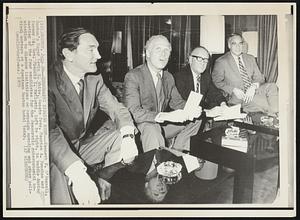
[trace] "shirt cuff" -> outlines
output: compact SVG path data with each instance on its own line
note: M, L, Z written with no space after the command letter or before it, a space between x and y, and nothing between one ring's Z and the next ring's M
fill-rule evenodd
M133 126L127 125L125 126L124 126L120 129L121 135L122 137L127 134L134 134L134 130L135 128Z
M80 170L84 171L85 173L87 169L85 165L79 160L78 160L73 163L66 169L65 173L69 178L73 178L71 177L75 175L73 174L77 175L75 174Z

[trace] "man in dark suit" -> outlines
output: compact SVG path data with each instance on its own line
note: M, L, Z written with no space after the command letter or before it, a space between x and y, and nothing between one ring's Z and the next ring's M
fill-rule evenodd
M258 67L255 58L251 55L242 53L244 39L238 34L232 34L228 40L228 46L230 51L216 60L212 73L212 78L217 88L222 90L227 98L229 104L237 104L241 103L242 107L245 112L263 112L275 116L278 112L278 89L275 83L265 83L265 80Z
M189 58L189 64L184 67L181 71L175 74L175 80L176 86L183 99L187 100L188 97L191 91L194 91L203 95L200 105L205 109L210 109L214 108L217 109L216 106L222 106L220 107L226 106L226 99L222 94L215 86L212 81L210 72L208 67L209 57L209 53L206 48L200 46L193 49Z
M130 71L126 74L124 82L124 92L123 99L125 104L131 113L141 134L142 145L145 152L161 147L165 147L165 138L172 138L176 137L173 148L181 151L185 150L189 151L190 145L190 136L195 135L198 131L200 124L199 120L188 122L188 120L192 120L199 117L202 111L201 107L196 107L192 110L188 112L183 110L185 102L180 95L175 85L173 76L168 72L163 70L167 64L171 51L171 46L167 38L161 35L157 35L151 37L147 42L145 47L146 53L146 63L141 65ZM165 112L169 106L173 111Z
M120 162L131 162L137 153L137 149L134 139L134 126L129 112L110 92L103 82L102 76L93 74L97 71L96 63L101 57L97 49L99 45L94 35L90 32L82 28L76 28L64 33L61 37L59 44L58 54L60 59L48 73L49 136L50 160L50 178L51 200L51 204L67 204L76 203L90 205L97 204L108 197L107 192L110 192L110 184L104 180L100 178L95 183L86 172L87 166L102 163L104 167ZM109 115L112 120L93 133L91 127L95 114L99 108ZM101 196L99 194L96 185L98 185Z

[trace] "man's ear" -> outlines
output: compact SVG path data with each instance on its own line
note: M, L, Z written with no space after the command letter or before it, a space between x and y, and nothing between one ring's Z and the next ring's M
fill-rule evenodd
M227 43L228 48L231 49L231 46L229 40Z
M146 50L145 53L146 51L146 57L150 57L150 50Z
M188 58L188 63L191 64L192 62L192 58L191 54Z
M71 51L67 48L64 48L62 51L63 56L64 54L65 59L69 61L70 62L74 61L73 60L75 51Z

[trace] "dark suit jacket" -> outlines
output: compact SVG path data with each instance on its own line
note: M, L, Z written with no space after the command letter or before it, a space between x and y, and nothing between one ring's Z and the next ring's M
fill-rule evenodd
M134 119L137 124L145 122L150 122L155 123L155 118L158 113L158 104L155 87L151 74L146 64L143 64L130 71L126 74L124 82L123 99L125 105L129 110L132 114ZM162 111L166 110L169 107L174 110L179 109L183 109L185 105L185 100L183 100L178 91L175 85L174 77L168 72L164 70L162 78L163 90L165 95L165 99L162 106Z
M221 102L226 102L225 98L221 93L215 86L212 81L211 76L208 70L206 70L201 76L200 87L200 91L203 96L203 97L200 104L203 108L209 109L214 107L220 105ZM190 65L186 65L181 71L175 74L175 78L176 86L183 99L187 100L189 95L191 91L195 91L193 77Z
M237 65L230 51L225 54L216 60L212 73L212 78L217 88L221 89L228 97L229 103L239 103L240 101L232 92L233 89L236 88L243 90L243 82ZM263 84L265 80L258 67L255 59L252 55L246 54L242 54L243 59L247 73L252 83L258 82Z
M103 80L101 75L86 75L84 78L84 98L83 109L79 97L71 81L63 69L63 66L61 62L57 62L48 74L48 99L49 129L50 155L51 167L63 174L68 167L74 162L81 159L77 152L80 143L88 137L92 135L91 130L91 124L97 111L99 108L109 115L110 117L115 123L118 129L126 125L130 125L133 126L133 122L127 109L120 103L116 99L110 92L108 88L104 85ZM58 174L51 173L51 180L55 182L58 180L52 178Z

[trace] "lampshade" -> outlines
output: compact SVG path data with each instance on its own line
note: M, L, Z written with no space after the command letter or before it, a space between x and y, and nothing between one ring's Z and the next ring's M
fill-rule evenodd
M225 35L225 23L224 16L216 15L205 15L200 17L200 45L205 47L210 53L215 54L220 54L224 53Z
M120 31L115 31L113 34L113 39L111 51L113 53L121 53L122 39L122 32Z

